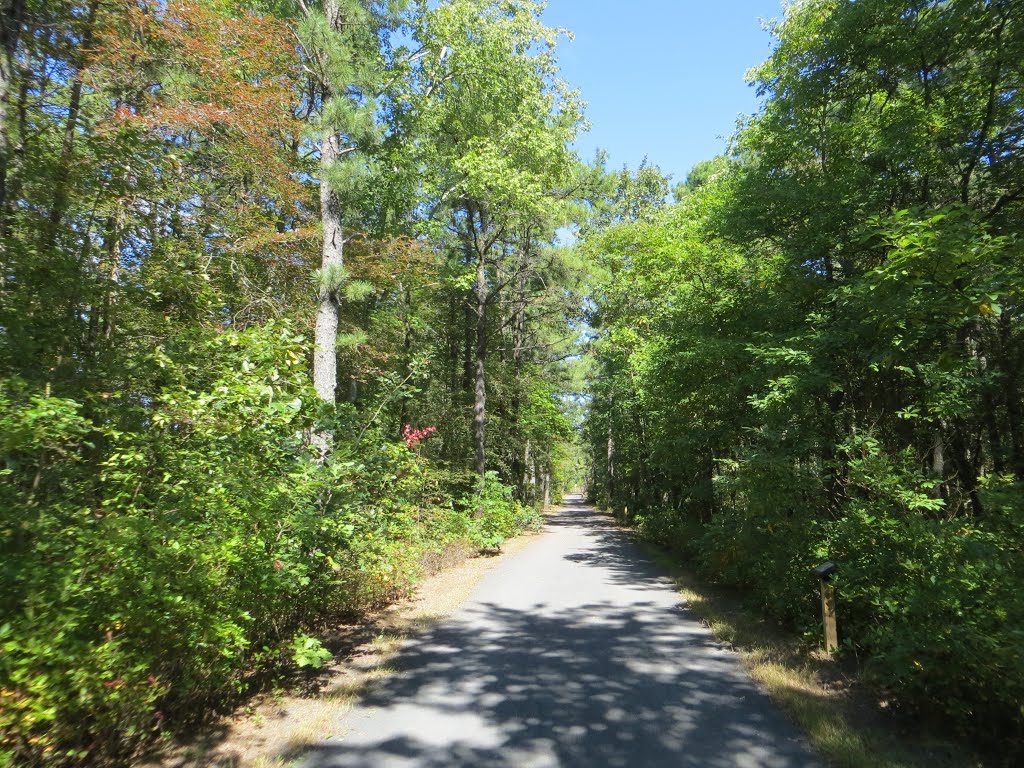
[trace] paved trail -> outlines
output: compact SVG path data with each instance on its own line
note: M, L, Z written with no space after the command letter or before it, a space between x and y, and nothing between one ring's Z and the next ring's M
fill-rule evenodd
M788 722L746 676L735 653L716 647L708 631L684 610L668 578L602 516L574 500L548 521L546 534L493 569L458 613L408 643L397 657L397 674L385 679L339 724L336 737L315 746L304 762L305 768L524 768L546 766L819 768L820 764Z

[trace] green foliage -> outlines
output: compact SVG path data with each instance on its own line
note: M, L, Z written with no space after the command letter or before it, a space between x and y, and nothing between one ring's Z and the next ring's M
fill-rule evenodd
M555 32L540 23L541 3L473 0L408 4L396 1L96 3L28 0L0 114L2 190L0 227L0 763L57 766L130 759L158 737L188 731L193 722L299 667L317 667L327 658L317 638L325 624L376 608L408 593L425 567L451 546L494 547L539 519L531 503L557 491L570 429L558 392L569 375L570 325L578 315L579 265L552 247L575 166L568 144L580 124L579 98L556 78ZM449 217L465 219L469 194L489 221L487 277L502 289L486 322L489 417L488 478L476 497L470 434L473 384L463 354L476 345L477 323L463 308L477 276ZM309 384L313 318L321 296L337 309L337 405L325 406ZM343 228L345 264L320 269L324 212ZM406 428L430 428L429 437L409 443Z
M1022 576L1020 555L1006 545L1020 538L1019 514L1001 510L983 526L960 520L907 519L877 509L853 508L827 532L830 554L845 565L838 582L847 636L857 640L857 645L871 652L869 673L906 708L931 709L936 701L960 728L996 740L1006 736L1005 722L1016 715L1024 684L1020 674L1018 653L1024 609L1019 588Z
M581 249L595 262L591 402L586 427L593 462L591 493L621 515L625 509L643 534L682 552L714 579L742 586L766 612L806 632L811 643L820 636L818 600L810 569L825 558L838 562L839 624L845 651L857 653L894 705L933 716L1015 757L1024 748L1023 669L1019 657L1024 558L1020 513L1024 498L1024 335L1021 330L1023 207L1020 146L1006 140L1021 131L1024 17L1017 4L814 0L789 5L771 58L751 73L765 106L736 133L731 156L699 164L676 192L676 202L654 213L633 211L584 233Z
M479 481L473 494L462 500L462 506L474 515L470 529L471 540L482 550L500 549L503 542L528 530L538 530L543 519L535 508L525 506L513 498L513 489L500 481L496 471L488 471L484 477Z
M307 667L319 668L332 657L331 653L323 647L320 639L307 635L301 634L294 637L291 644L292 660L297 667Z
M460 538L508 537L522 529L530 518L493 477L483 500L490 512L479 522L445 508L444 493L424 460L401 444L342 445L328 463L318 464L308 459L303 435L313 426L302 340L283 323L193 340L183 358L164 349L153 354L167 381L157 399L134 407L125 393L113 393L101 406L122 414L135 407L149 426L132 432L80 417L81 403L32 394L23 382L7 387L0 431L4 453L3 542L2 711L2 747L7 758L59 762L80 755L127 754L162 722L200 701L247 691L254 671L283 665L318 666L329 656L314 637L300 631L324 617L380 605L405 592L417 578L424 555Z

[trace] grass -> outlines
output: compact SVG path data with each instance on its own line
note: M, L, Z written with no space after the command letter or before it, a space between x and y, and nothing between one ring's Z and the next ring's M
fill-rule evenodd
M746 608L737 594L706 584L681 567L678 561L665 551L647 544L643 545L651 556L674 575L678 589L689 609L709 627L717 640L736 649L750 675L788 714L804 732L813 748L834 768L967 768L984 764L979 758L966 752L962 746L922 732L908 733L894 717L881 711L879 703L859 681L856 670L845 670L825 652L808 651L800 638L767 621L755 611Z
M266 757L260 756L252 764L252 768L287 768L294 764L294 760L281 757Z
M376 666L360 673L357 679L342 683L330 689L324 696L325 700L339 704L343 707L350 708L354 703L365 695L373 682L387 677L395 673L395 669L388 666Z

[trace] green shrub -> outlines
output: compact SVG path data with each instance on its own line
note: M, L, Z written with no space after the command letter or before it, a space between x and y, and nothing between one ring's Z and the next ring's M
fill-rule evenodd
M840 639L844 648L866 658L866 673L896 707L940 717L957 728L1003 745L1007 752L1024 747L1024 667L1024 546L1024 495L1020 486L998 476L985 479L983 494L985 517L947 516L930 480L910 452L888 453L876 439L862 433L841 445L848 498L839 510L826 513L817 479L789 458L737 462L726 483L734 504L725 505L704 524L695 513L658 508L636 513L634 521L642 536L685 553L706 577L743 588L766 613L803 631L809 642L818 645L821 637L818 585L809 570L824 559L836 560Z
M1017 543L1021 540L1020 516L995 509L985 521L927 519L922 517L898 518L859 509L836 522L831 539L831 552L844 566L837 580L844 631L850 645L869 652L869 674L899 703L910 709L938 711L965 731L983 732L992 737L1023 739L1024 668L1019 654L1024 640L1024 558Z
M542 517L536 509L522 504L514 499L512 488L501 483L496 472L490 470L478 483L474 494L463 499L462 506L474 516L469 532L471 541L482 550L491 549L499 549L504 541L525 531L538 529L542 523Z
M100 757L126 757L162 729L247 690L265 674L290 665L317 665L324 653L307 634L328 618L381 604L408 590L418 575L422 554L470 533L466 516L452 509L424 460L406 447L367 436L358 446L339 441L331 458L320 464L308 454L305 435L315 428L315 394L308 386L303 342L285 324L195 337L153 352L152 366L162 381L158 397L141 399L129 387L85 403L29 391L16 381L0 390L0 445L3 479L0 489L0 762L54 766ZM341 409L330 417L341 422L353 416ZM502 517L498 529L507 536L510 524Z

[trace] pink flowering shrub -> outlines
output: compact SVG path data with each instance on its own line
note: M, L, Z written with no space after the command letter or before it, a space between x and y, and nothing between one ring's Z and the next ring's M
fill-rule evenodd
M417 445L424 439L436 431L436 426L429 426L422 429L413 429L411 425L406 425L403 429L402 433L406 447L413 448Z

